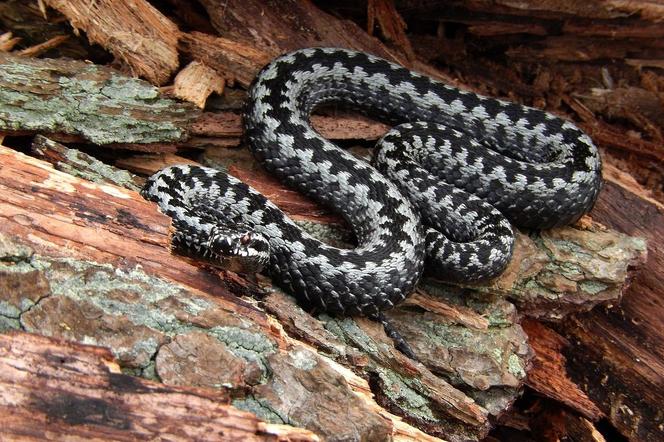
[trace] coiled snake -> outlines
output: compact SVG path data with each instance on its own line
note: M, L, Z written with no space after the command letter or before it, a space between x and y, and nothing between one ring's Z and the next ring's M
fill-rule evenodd
M470 281L495 276L503 270L511 255L514 239L509 220L523 228L540 229L572 223L592 207L600 189L600 158L590 138L570 123L543 111L457 89L365 53L333 48L302 49L277 58L260 71L251 87L244 122L250 148L259 162L282 181L342 215L352 227L359 245L352 249L336 249L309 236L264 197L235 178L207 167L173 166L151 176L143 190L143 196L156 202L174 221L173 249L181 253L215 262L223 261L227 255L246 255L265 265L274 281L308 305L328 312L375 316L399 302L414 289L426 262L428 271L439 278ZM384 121L400 124L383 137L372 166L336 146L311 128L309 117L315 106L338 101Z

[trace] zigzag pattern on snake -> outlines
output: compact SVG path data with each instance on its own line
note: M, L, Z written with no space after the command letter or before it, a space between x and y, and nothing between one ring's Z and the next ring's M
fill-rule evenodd
M590 138L572 124L543 111L463 91L368 54L335 48L315 48L295 51L275 59L258 74L251 88L244 121L248 143L256 159L281 181L341 214L353 228L358 244L354 249L339 249L321 242L304 232L262 195L229 175L204 167L176 166L161 171L149 179L142 193L174 219L173 247L181 253L213 261L230 252L254 256L265 261L272 279L311 307L335 313L374 316L398 303L413 290L427 261L427 271L439 278L470 281L499 275L510 259L514 238L510 222L526 228L541 229L572 223L592 208L600 188L600 158ZM382 138L372 166L325 139L310 126L309 116L318 105L339 102L397 126ZM229 225L240 225L239 243L233 243L226 234Z

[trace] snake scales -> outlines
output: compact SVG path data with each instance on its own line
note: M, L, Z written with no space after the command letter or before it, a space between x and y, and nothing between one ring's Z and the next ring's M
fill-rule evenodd
M317 48L299 50L279 57L262 69L251 86L244 121L247 140L256 159L281 181L340 213L352 227L359 245L351 250L331 247L306 234L267 199L232 176L204 167L176 166L162 170L149 179L142 193L174 219L173 248L178 252L217 263L230 254L252 257L266 266L273 280L311 307L335 313L375 316L396 304L412 291L426 264L429 272L443 279L474 280L499 275L510 259L514 238L510 222L525 228L544 229L573 222L593 206L600 188L600 158L590 139L572 124L543 111L462 91L368 54L341 49ZM316 105L339 102L396 125L381 141L372 166L336 146L312 129L309 118Z

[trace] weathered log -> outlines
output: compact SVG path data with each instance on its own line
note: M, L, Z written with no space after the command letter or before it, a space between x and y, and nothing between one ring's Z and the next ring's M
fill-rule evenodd
M228 440L301 442L321 440L313 433L304 429L264 423L253 414L229 405L229 397L221 391L201 388L169 386L123 374L108 349L58 340L31 334L14 332L0 335L0 414L3 422L2 439L32 441L74 439L97 440L151 440L164 438L170 440Z
M185 138L188 126L197 113L192 106L161 97L156 88L143 81L122 76L114 70L78 61L28 59L0 53L0 131L8 133L32 131L76 135L97 144L121 143L124 148L129 143L158 143L166 141L175 141Z
M381 328L371 322L324 318L321 324L342 331L344 338L364 343L351 352L339 337L331 333L332 346L342 350L332 357L371 379L374 372L379 383L369 383L335 362L287 336L278 324L245 301L228 294L228 280L168 253L168 219L135 193L107 184L95 184L49 168L45 163L0 147L2 163L0 209L2 241L0 275L3 297L2 326L107 346L116 354L124 370L147 377L160 376L164 381L190 385L214 385L229 391L234 405L252 411L270 421L305 426L325 437L373 437L379 439L398 434L420 439L428 437L385 410L370 398L369 391L380 398L380 403L428 432L453 440L480 439L488 430L487 411L422 365L412 363L395 350ZM290 310L302 316L307 314L290 301ZM229 361L225 371L215 369L220 360ZM213 353L220 359L204 363ZM347 404L340 411L338 403Z
M493 414L499 414L513 399L522 381L526 365L529 354L520 329L510 326L515 320L513 307L503 301L480 301L485 295L474 295L467 289L462 294L449 287L432 286L428 283L427 288L436 292L437 299L423 293L413 297L390 316L425 364L454 384L476 390L473 394L480 403L491 391L492 400L483 402ZM525 311L555 318L587 301L589 307L598 302L613 302L618 296L631 260L642 256L642 246L638 242L632 245L613 233L579 229L564 229L555 234L544 233L541 240L535 241L522 236L515 261L520 264L508 271L508 276L482 291L486 293L501 293L514 296L547 291L552 295L538 296L550 299L537 307L537 296L521 301ZM384 376L380 366L392 366L390 353L381 355L363 346L364 340L354 335L361 330L328 318L319 326L307 325L306 315L290 302L286 303L274 294L262 301L268 311L280 319L290 333L343 360L358 360L364 352L372 356L362 364L364 372L374 373L378 381ZM232 171L246 181L253 184L292 214L300 213L295 219L314 221L312 233L321 233L321 222L329 222L334 219L313 217L315 206L277 184L266 184L272 181L263 174L249 173L251 160L247 152L238 152L239 156L223 158L232 164ZM585 244L586 249L577 261L584 270L573 272L569 265L563 269L564 279L541 277L532 268L547 269L544 275L554 275L558 272L547 259L558 256L562 266L575 256L569 252L570 244ZM595 272L596 283L574 279L591 270ZM615 290L604 286L596 292L597 285L606 283L614 278ZM159 162L153 170L143 167L142 173L151 173L169 163ZM607 256L626 254L609 265ZM495 359L496 345L508 352ZM462 340L449 338L456 335L467 337ZM597 258L587 259L592 253L598 253ZM349 348L357 348L354 353L349 357ZM586 298L582 297L584 287L588 289ZM592 402L583 405L592 410ZM519 274L526 278L519 282ZM387 397L398 402L398 397Z

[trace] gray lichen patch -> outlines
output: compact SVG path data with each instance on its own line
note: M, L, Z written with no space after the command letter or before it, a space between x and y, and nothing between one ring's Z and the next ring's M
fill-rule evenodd
M54 165L56 169L77 177L100 184L107 184L109 183L135 191L139 191L141 187L139 178L125 170L108 165L87 154L76 149L69 148L61 144L47 138L41 135L36 135L33 142L32 147L33 153L42 156L47 156L47 152L54 152L62 158L61 161L57 161Z
M325 359L313 351L300 346L285 352L275 352L268 357L269 368L272 374L267 382L252 388L252 396L248 399L234 401L233 405L255 412L272 423L285 423L297 426L304 426L317 433L324 435L330 440L389 440L391 433L391 424L354 393L343 376L333 369Z
M511 405L520 395L518 389L507 387L493 387L486 390L467 390L467 394L474 399L477 403L486 408L489 413L494 416L499 416L509 409Z
M254 414L264 421L275 424L287 424L288 422L284 421L282 417L273 409L270 402L262 398L249 395L245 397L235 399L230 403L234 406Z
M407 420L420 423L426 426L435 434L445 434L447 440L480 440L488 425L481 407L477 406L470 398L422 365L415 365L395 350L390 339L385 336L381 325L367 320L341 319L322 317L327 329L349 345L357 348L366 357L362 361L362 370L369 375L373 392L381 405L396 411ZM394 318L393 325L399 329L402 318ZM435 358L442 355L433 353L430 357ZM413 343L406 337L408 345ZM430 338L423 335L422 339Z
M28 262L34 253L31 248L23 244L19 239L0 233L0 262L5 263L13 263Z
M166 341L166 335L148 327L134 324L123 315L117 315L105 314L102 310L91 303L81 299L75 300L66 296L52 296L21 316L21 325L25 331L77 341L85 344L105 346L110 348L123 366L137 368L147 366L158 347Z
M525 378L525 369L531 356L527 342L527 337L519 325L514 324L510 327L490 328L483 330L448 323L438 315L428 312L412 312L397 310L389 315L394 320L395 326L411 346L418 357L435 373L442 376L454 385L465 388L470 387L481 390L496 386L520 387Z
M388 351L390 346L387 342L376 341L361 328L358 325L353 318L333 318L327 315L320 315L319 319L323 320L326 329L345 342L358 348L364 353L375 354Z
M12 263L8 264L0 262L0 284L7 284L8 288L0 296L2 327L20 327L27 331L109 347L118 358L123 367L140 373L155 365L154 360L160 348L182 335L198 337L205 336L220 346L227 346L235 364L241 367L249 366L243 377L255 383L269 374L265 361L268 354L276 350L276 346L258 325L217 304L214 298L195 293L178 285L147 274L139 267L120 269L107 264L101 264L73 259L43 257L26 250L24 256L29 256L29 262ZM10 257L17 255L8 247L4 247ZM162 361L160 368L167 370L168 363Z
M0 53L0 129L15 131L21 130L62 133L79 135L96 144L122 143L150 143L180 140L185 137L188 124L196 115L196 110L190 105L161 97L156 88L144 81L126 77L110 69L77 61L28 59Z
M616 301L620 298L630 269L646 260L646 245L643 239L629 236L591 224L588 228L567 227L534 233L529 236L519 235L513 264L505 275L487 284L473 287L480 292L505 295L516 303L521 313L551 320L559 320L568 313L588 310L599 304Z

